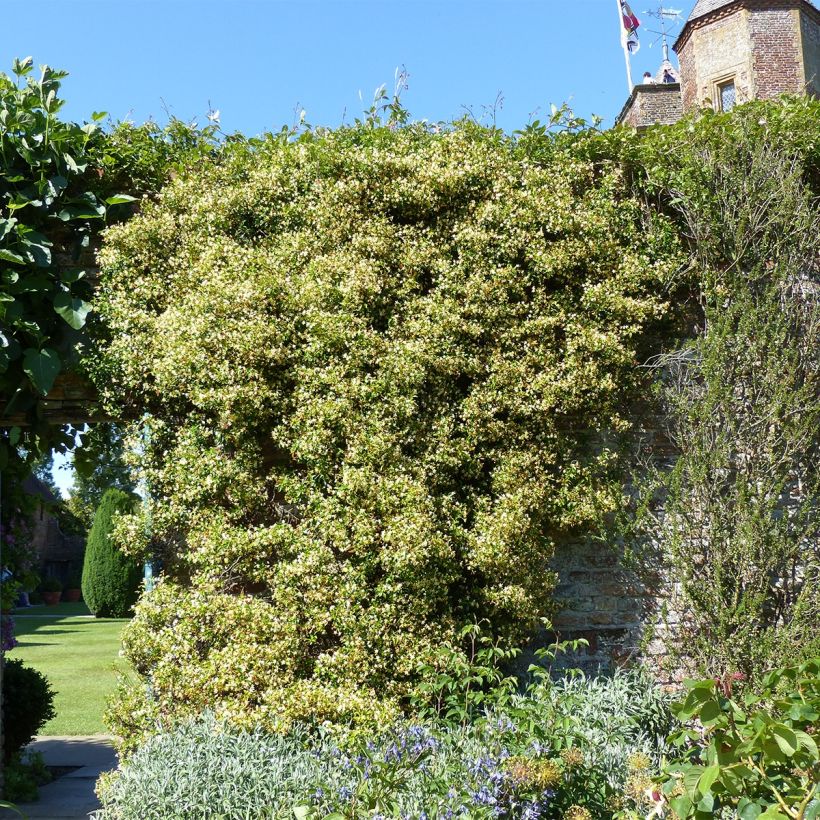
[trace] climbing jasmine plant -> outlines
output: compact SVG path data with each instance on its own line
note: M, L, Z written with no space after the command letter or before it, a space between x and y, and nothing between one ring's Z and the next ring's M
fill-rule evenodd
M107 233L99 305L109 336L93 369L112 410L128 401L151 414L141 433L140 464L151 495L145 518L122 523L123 544L162 557L166 580L142 602L124 641L133 667L152 682L124 693L112 712L117 734L135 736L160 715L171 718L211 706L239 721L273 724L294 719L387 721L407 702L423 668L435 668L437 647L478 618L487 618L492 635L507 646L526 637L551 609L554 578L549 565L557 540L592 533L619 502L618 442L631 423L626 409L646 374L637 368L648 331L665 312L663 283L677 264L678 243L664 218L651 216L630 196L617 161L592 159L587 134L555 141L549 134L519 140L466 122L438 128L403 124L390 113L390 121L233 144L220 161L180 175L133 220Z

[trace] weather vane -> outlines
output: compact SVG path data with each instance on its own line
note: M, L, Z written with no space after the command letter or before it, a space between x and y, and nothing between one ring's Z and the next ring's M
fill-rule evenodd
M681 9L669 8L659 5L657 8L645 11L645 14L659 21L660 30L646 29L651 33L658 35L658 39L649 45L651 47L660 40L662 41L663 53L663 58L665 62L669 62L669 52L668 37L671 31L675 28L683 21Z

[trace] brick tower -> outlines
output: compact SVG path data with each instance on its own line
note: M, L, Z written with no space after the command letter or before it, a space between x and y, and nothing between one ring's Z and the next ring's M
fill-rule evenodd
M705 106L720 111L730 110L735 104L754 99L769 99L784 93L820 95L820 11L812 0L698 0L673 47L680 61L680 86L676 88L649 83L636 86L616 122L642 128L653 124L674 122L682 114Z

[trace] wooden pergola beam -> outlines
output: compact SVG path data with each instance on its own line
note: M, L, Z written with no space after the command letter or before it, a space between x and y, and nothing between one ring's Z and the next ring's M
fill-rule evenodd
M76 427L84 424L114 421L108 414L104 413L100 407L98 394L93 385L77 374L69 373L58 376L52 389L42 402L42 419L53 425L60 426L70 424ZM25 414L14 413L0 417L0 428L20 427L25 428L30 427L30 421Z

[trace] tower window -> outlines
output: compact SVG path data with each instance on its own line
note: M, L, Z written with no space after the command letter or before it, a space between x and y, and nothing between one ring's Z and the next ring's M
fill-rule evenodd
M720 110L726 112L731 111L734 107L736 103L736 87L733 79L724 83L721 83L718 87Z

